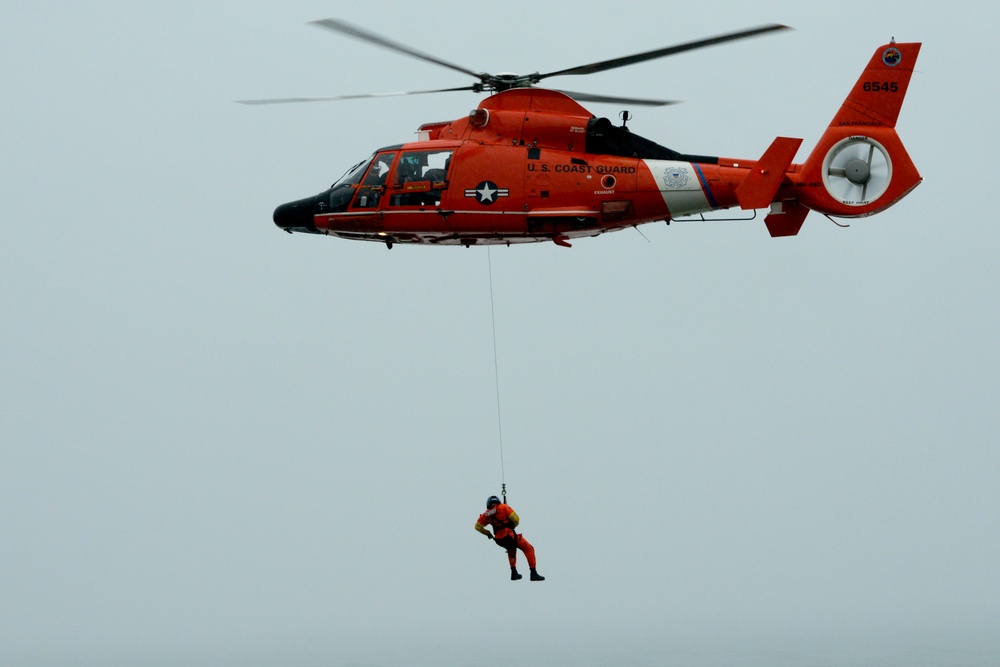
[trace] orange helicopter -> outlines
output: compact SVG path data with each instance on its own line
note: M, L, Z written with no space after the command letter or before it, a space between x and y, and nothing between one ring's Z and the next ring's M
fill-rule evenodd
M587 111L578 101L611 102L657 106L671 101L602 96L532 87L544 79L556 76L590 74L696 49L788 29L772 24L583 66L541 74L477 73L338 20L324 19L315 25L470 75L479 81L469 86L391 94L406 95L466 90L493 93L465 118L420 126L417 141L380 148L320 194L278 206L273 215L274 224L288 232L302 232L384 243L389 248L398 243L465 246L549 241L567 247L571 240L649 223L736 207L747 210L770 208L764 222L772 237L797 235L810 209L829 216L852 218L876 214L899 201L922 181L894 128L921 44L891 42L877 48L868 65L805 162L792 164L802 139L777 137L758 160L686 154L671 150ZM315 98L247 100L246 105L381 97L373 94Z

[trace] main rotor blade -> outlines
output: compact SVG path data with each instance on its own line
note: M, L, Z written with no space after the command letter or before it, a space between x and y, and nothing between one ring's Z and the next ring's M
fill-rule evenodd
M460 91L473 91L477 89L473 86L404 92L395 92L316 97L275 98L271 99L238 100L237 103L248 105L262 105L292 103L316 102L346 100L370 98L415 95Z
M591 74L697 49L756 36L776 31L791 29L781 24L768 24L758 27L708 38L650 51L576 67L538 75L538 80L553 76Z
M311 22L313 25L337 32L393 50L406 55L464 73L477 79L482 79L481 74L415 49L342 21L334 19L324 19Z
M621 103L642 106L649 106L656 107L680 103L674 100L658 100L639 98L634 98L611 96L606 96L570 91L560 89L556 92L561 92L578 101L584 101L604 103Z

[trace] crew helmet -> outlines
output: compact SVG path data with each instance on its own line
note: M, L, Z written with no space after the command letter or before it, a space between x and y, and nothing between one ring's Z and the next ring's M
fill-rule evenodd
M487 509L491 509L502 502L500 500L496 495L491 495L487 500L486 505Z

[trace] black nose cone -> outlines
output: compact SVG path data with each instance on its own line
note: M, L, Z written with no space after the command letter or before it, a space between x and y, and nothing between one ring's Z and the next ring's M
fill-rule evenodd
M289 232L318 233L315 225L314 216L318 212L318 197L312 197L284 204L276 208L273 215L273 221L279 227Z

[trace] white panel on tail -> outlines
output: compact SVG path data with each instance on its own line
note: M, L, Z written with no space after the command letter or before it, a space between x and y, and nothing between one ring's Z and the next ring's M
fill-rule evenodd
M692 163L657 160L643 160L655 180L672 218L679 217L712 210L703 190L697 170Z

